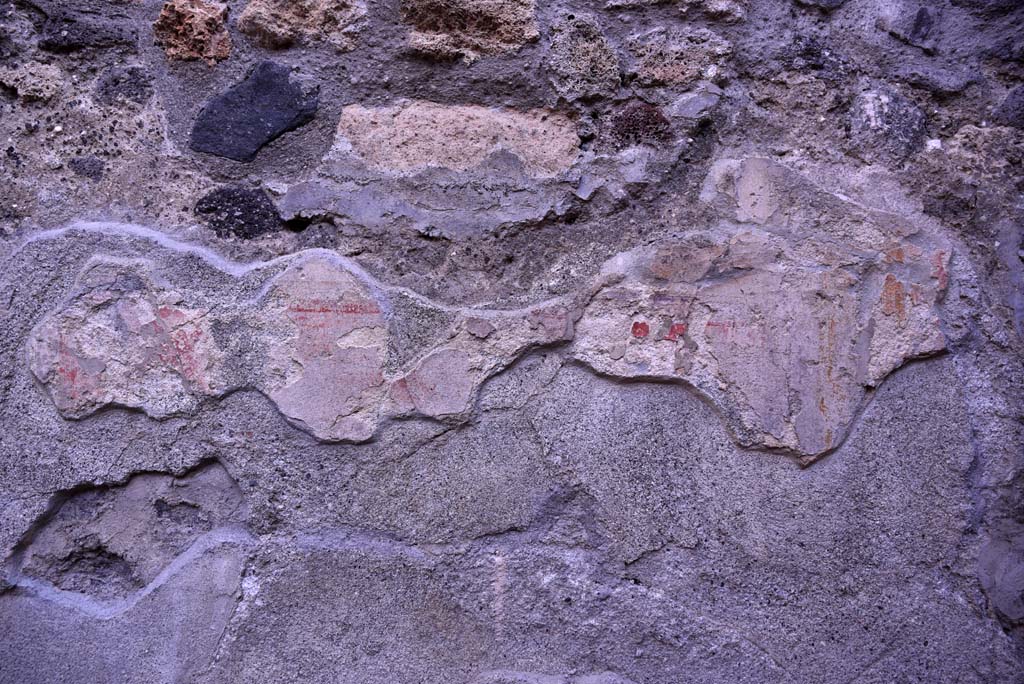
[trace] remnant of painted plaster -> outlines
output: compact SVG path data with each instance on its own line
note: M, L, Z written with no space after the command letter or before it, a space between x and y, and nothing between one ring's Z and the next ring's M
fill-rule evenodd
M57 408L67 417L80 418L110 404L141 409L156 418L196 409L202 398L216 395L229 389L221 373L223 356L212 335L208 307L188 303L179 291L162 287L154 281L151 263L99 259L88 265L78 278L77 291L65 305L36 328L29 343L29 364L36 377L47 386Z
M825 452L842 442L866 391L907 359L940 351L946 344L938 323L936 305L945 285L932 275L931 263L943 254L937 251L886 269L868 266L861 276L798 258L784 239L757 229L737 229L715 233L695 233L679 241L639 249L610 263L609 272L618 276L616 284L599 291L578 324L573 354L605 374L627 377L682 379L703 391L731 417L741 443L783 449L810 456ZM890 292L898 282L889 270L913 274L913 293ZM881 301L875 305L881 285Z
M288 256L286 269L268 279L255 302L213 305L215 293L190 291L184 284L162 284L146 262L98 260L86 267L69 302L37 325L29 344L31 367L64 415L78 419L108 404L139 408L156 417L193 410L201 400L243 387L257 388L272 400L291 423L325 441L370 440L388 416L413 415L452 420L468 416L481 383L533 347L571 342L566 353L603 373L616 377L676 380L696 387L721 409L741 444L782 449L812 459L843 441L867 391L905 361L945 349L937 305L948 283L949 246L937 241L906 241L907 229L867 217L853 233L838 227L829 238L795 235L775 224L778 215L795 216L790 200L775 189L785 169L757 158L725 166L711 175L709 201L731 203L740 222L627 251L610 260L599 275L572 296L509 312L445 307L416 296L420 315L450 322L435 333L435 344L392 363L393 350L405 345L399 332L406 327L390 302L392 291L340 257L319 250ZM250 342L243 354L214 331L232 326ZM885 250L868 250L867 242L884 245Z
M385 380L381 372L388 340L386 300L374 293L370 286L341 263L320 254L301 258L273 281L254 324L274 333L267 338L268 349L261 386L286 417L321 439L367 440L375 430L381 406Z
M255 301L215 305L187 304L210 301L212 294L172 288L161 282L149 262L98 259L80 275L70 301L36 326L29 341L30 366L64 416L80 419L108 405L137 408L156 418L194 411L203 400L248 386L263 392L292 424L326 441L365 441L374 435L383 417L414 413L437 418L461 414L469 409L481 382L530 347L571 339L575 314L572 304L556 302L511 312L457 311L448 348L427 351L392 371L385 370L394 323L387 290L344 260L324 251L296 254L281 273L270 278ZM480 330L485 323L493 330L481 339Z

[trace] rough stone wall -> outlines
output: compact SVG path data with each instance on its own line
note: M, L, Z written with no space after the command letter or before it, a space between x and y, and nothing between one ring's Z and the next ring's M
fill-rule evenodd
M68 682L570 684L1023 682L1024 663L1024 5L1018 0L127 0L4 0L0 6L0 684Z

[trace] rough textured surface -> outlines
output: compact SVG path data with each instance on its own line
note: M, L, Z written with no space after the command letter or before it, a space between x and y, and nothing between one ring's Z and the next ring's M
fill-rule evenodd
M1007 125L1020 129L1024 129L1024 86L1018 86L1007 94L1004 100L997 108L995 114L998 121Z
M386 4L345 0L0 0L0 635L0 684L349 682L361 684L722 684L1017 683L1024 680L1024 126L1024 7L1013 0L559 0L395 0Z
M303 43L326 42L340 51L351 50L355 45L353 35L356 31L356 23L366 12L364 5L356 0L251 0L245 7L238 19L238 29L267 48L286 48Z
M600 26L592 16L573 17L565 19L553 28L553 35L547 59L553 85L560 95L571 100L614 94L619 84L619 59L602 32Z
M168 59L189 60L203 59L211 64L229 57L231 50L231 40L226 28L228 9L227 4L202 0L168 0L153 27L156 42L163 47Z
M702 79L713 81L721 80L724 75L721 65L732 50L729 43L707 29L699 29L673 35L662 29L657 29L647 34L635 37L630 42L630 51L633 62L630 72L642 85L649 86L667 85L688 86Z
M411 48L428 56L444 59L460 57L471 62L486 54L498 54L513 51L526 43L537 39L539 34L534 15L535 0L401 0L401 17L410 27L408 42Z
M339 153L351 153L372 168L386 172L404 174L436 167L462 172L480 165L492 154L506 152L517 158L531 176L551 176L569 168L578 156L579 140L571 120L554 112L541 110L524 112L493 110L469 106L442 106L428 102L414 102L404 106L374 109L351 105L342 111L334 146Z
M116 3L94 2L77 3L69 6L65 3L52 1L28 4L37 14L33 18L37 24L42 19L37 38L38 49L53 53L72 53L84 50L132 46L138 34L131 26L128 15Z
M222 237L235 236L246 240L279 230L283 227L283 223L272 201L263 189L234 186L225 186L214 190L201 198L196 204L195 213L218 235Z

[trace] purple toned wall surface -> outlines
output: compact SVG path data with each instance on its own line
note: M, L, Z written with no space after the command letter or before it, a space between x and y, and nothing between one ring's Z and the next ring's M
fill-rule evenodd
M0 684L102 683L547 684L1019 684L1024 676L1024 4L1015 0L65 0L0 0Z

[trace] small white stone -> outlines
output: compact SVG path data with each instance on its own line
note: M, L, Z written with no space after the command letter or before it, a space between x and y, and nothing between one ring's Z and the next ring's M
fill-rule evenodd
M929 139L926 143L926 150L930 151L942 149L942 141L939 139Z
M52 129L54 133L59 133L63 131L63 127L60 125L55 125Z

